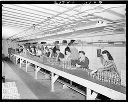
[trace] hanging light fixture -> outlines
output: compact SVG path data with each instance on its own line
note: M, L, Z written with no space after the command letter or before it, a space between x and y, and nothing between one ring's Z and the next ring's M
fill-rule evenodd
M32 27L35 31L35 29L36 25L34 23Z

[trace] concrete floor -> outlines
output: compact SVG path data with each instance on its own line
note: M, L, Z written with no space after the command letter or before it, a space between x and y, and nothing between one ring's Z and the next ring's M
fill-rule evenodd
M21 79L11 68L6 62L5 64L5 68L4 66L5 71L5 75L7 83L8 82L16 82L16 85L18 89L19 95L20 93L20 98L23 99L38 99L36 95L34 94L33 93L28 87Z
M51 92L50 90L51 88L51 84L50 82L51 80L44 79L44 75L43 74L39 72L38 74L38 78L36 81L34 78L34 68L31 66L28 67L28 71L26 74L25 70L25 66L26 65L22 64L22 69L19 68L19 65L16 66L10 62L8 62L8 65L6 62L5 67L5 71L6 81L15 81L20 95L21 95L21 99L37 99L54 100L85 100L85 96L82 95L76 92L71 89L67 88L66 89L62 89L62 84L61 84L57 82L55 82L55 92Z

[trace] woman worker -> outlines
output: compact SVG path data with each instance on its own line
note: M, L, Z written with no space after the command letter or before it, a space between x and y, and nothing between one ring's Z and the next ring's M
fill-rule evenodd
M120 77L119 73L114 62L113 58L110 53L106 50L105 49L102 53L102 54L100 58L101 62L104 67L102 68L100 68L91 72L91 74L92 74L100 72L105 72L105 71L113 73L113 74L118 76L119 77Z
M113 77L117 76L115 77L118 78L120 80L119 83L121 82L121 78L119 73L114 62L113 58L110 53L106 50L105 49L102 53L102 55L100 57L101 62L104 67L102 68L96 69L98 70L94 70L91 72L91 76L93 73L96 77L98 75L96 74L103 72L105 77L110 78L110 77L111 76L106 76L108 75L104 73L110 73L113 75L111 77ZM105 100L110 99L105 96L100 94L98 94L97 98L100 99L104 99Z
M68 46L65 50L65 56L63 60L66 61L71 61L71 51L69 47Z
M76 62L76 67L83 68L84 68L88 69L89 67L88 68L89 63L89 59L85 56L85 52L83 51L79 51L79 58Z

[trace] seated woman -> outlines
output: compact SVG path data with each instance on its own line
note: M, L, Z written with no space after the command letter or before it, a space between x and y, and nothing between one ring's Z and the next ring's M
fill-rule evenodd
M87 68L88 70L89 66L88 68L89 63L89 59L85 56L85 52L83 51L79 51L79 58L76 62L76 67L83 68Z
M70 48L66 48L65 51L65 55L63 61L71 61L71 52Z
M36 51L36 56L40 57L42 55L42 51L41 50L37 48Z
M28 56L31 54L31 47L30 46L25 50L27 50L26 53Z
M23 47L23 54L25 54L26 56L27 49L24 45Z
M36 55L36 52L35 47L31 47L30 54L32 55Z
M53 43L56 45L53 47L53 52L55 57L57 57L57 55L56 50L59 49L59 45L57 43Z
M115 64L113 58L110 53L106 50L105 49L102 53L101 57L100 58L101 62L104 67L102 68L96 69L98 70L94 70L90 73L92 74L96 73L100 72L98 73L103 72L109 72L114 74L112 75L117 75L120 79L120 76Z
M23 47L21 45L19 48L19 52L18 50L19 54L23 52Z
M43 56L44 54L44 46L42 45L40 50L41 50Z
M46 46L43 52L44 55L48 57L49 55L48 56L49 48Z
M49 50L47 54L47 57L51 57L50 58L54 57L53 49L51 48L49 48Z
M56 59L57 61L61 61L64 57L64 53L63 55L60 51L60 49L56 49L57 56Z

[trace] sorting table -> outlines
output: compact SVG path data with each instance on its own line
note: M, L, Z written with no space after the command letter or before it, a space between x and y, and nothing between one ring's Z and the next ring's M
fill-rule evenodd
M69 80L79 84L87 88L86 93L86 98L87 100L94 99L95 99L98 93L99 93L108 97L115 100L126 100L126 87L121 86L112 84L107 84L109 83L99 81L92 78L88 75L86 71L80 70L73 70L61 68L59 66L51 65L44 63L43 59L39 60L39 58L37 58L34 56L33 58L29 56L25 55L12 54L11 56L14 56L16 59L16 63L17 65L17 60L20 59L20 67L21 69L21 65L24 60L26 61L26 71L27 73L27 68L29 63L31 63L35 65L36 66L35 69L35 79L37 79L37 75L38 71L42 68L47 70L51 72L51 91L54 92L54 84L56 80L57 80L59 76L63 77ZM90 91L93 90L93 92Z

